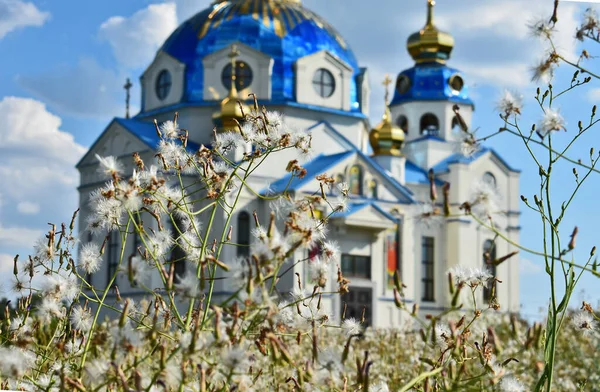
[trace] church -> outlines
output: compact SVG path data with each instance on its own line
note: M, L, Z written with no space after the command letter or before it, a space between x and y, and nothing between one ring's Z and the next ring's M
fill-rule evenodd
M347 186L347 208L330 216L328 239L337 242L341 252L339 263L344 276L350 280L348 294L323 297L326 309L336 321L344 315L359 318L365 309L365 323L377 327L399 327L406 316L394 306L394 271L401 275L406 303L417 303L422 313L439 313L450 306L448 270L456 266L490 269L500 282L478 292L478 305L497 299L501 312L519 311L519 264L517 256L495 267L491 261L516 249L467 215L423 217L442 207L441 200L431 203L430 184L435 183L440 194L445 185L454 210L467 200L475 184L486 184L498 193L498 214L494 216L494 225L515 244L519 238L519 172L490 147L482 146L472 151L461 150L461 127L470 127L474 108L463 72L448 66L455 39L435 26L434 1L430 0L423 7L424 27L408 37L406 47L415 64L406 70L391 70L397 77L383 81L388 89L380 123L372 126L369 120L370 83L368 69L361 67L348 42L325 20L303 6L301 0L217 0L178 27L165 42L140 78L142 92L140 113L132 117L114 118L77 165L80 175L80 238L84 241L101 241L86 230L90 193L104 184L95 156L114 156L124 163L126 172L133 170L132 155L136 151L145 162L153 161L159 140L154 123L172 120L177 112L179 125L188 130L191 144L210 146L214 139L213 128L235 131L235 120L242 121L238 102L252 95L269 110L281 113L287 125L311 133L313 154L301 163L307 173L303 178L291 177L284 166L295 157L284 151L256 169L248 183L263 194L287 193L296 197L320 193L319 184L315 177L324 173ZM254 211L263 222L269 221L270 203L251 192L243 192L236 211L232 243L251 245ZM102 268L90 278L93 285L104 288L118 267L120 245L118 233L111 233L107 241ZM307 262L294 264L292 274L278 282L278 292L292 292L297 275L307 279ZM145 293L129 284L126 274L116 280L121 296L139 298ZM232 293L225 280L218 281L215 296L224 298ZM224 249L223 260L234 260L243 248ZM125 255L134 254L139 244L135 240L126 244ZM310 251L298 251L293 260L311 260ZM330 270L329 291L335 291L335 269ZM160 278L152 277L151 287L160 287ZM224 225L225 215L216 217Z

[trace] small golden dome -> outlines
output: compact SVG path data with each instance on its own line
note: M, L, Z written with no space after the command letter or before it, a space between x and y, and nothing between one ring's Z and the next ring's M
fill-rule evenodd
M250 113L250 109L239 96L236 85L236 59L239 54L237 47L233 44L230 54L232 68L231 73L231 84L229 94L221 103L220 110L213 114L213 121L218 130L222 132L238 130L238 122L242 123L246 114Z
M393 123L391 113L388 104L388 88L392 81L387 74L383 83L386 87L385 100L385 111L381 121L376 127L372 129L369 135L369 138L371 146L375 155L383 155L402 156L402 151L401 153L405 138L405 133L401 128Z
M410 36L407 41L407 48L409 53L417 63L432 62L445 63L449 58L454 46L454 39L452 35L448 33L440 31L435 27L433 19L433 9L435 5L435 0L428 0L428 9L427 22L424 28Z

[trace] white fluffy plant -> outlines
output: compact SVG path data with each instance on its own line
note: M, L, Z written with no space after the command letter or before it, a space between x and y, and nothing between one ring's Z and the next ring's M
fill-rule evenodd
M237 132L215 133L214 148L189 149L187 131L180 128L176 118L156 127L160 140L156 163L147 163L133 153L133 172L125 173L125 164L113 157L97 157L100 172L106 176L106 184L91 194L86 229L100 241L80 243L74 235L76 212L69 226L53 227L35 247L35 254L26 259L14 258L14 290L21 296L15 309L8 306L0 325L0 351L11 358L0 363L0 387L31 390L136 390L216 391L227 390L271 390L274 384L291 377L297 384L320 390L343 390L352 370L345 374L318 368L319 344L307 353L299 347L304 339L317 339L325 328L341 336L361 334L361 321L353 320L337 325L321 306L322 295L348 290L339 268L339 248L326 239L326 219L345 204L344 199L329 201L324 194L295 200L284 194L265 197L279 213L262 223L255 213L255 238L247 259L222 260L223 249L239 245L231 243L232 221L241 192L259 193L248 185L249 175L270 155L286 149L295 149L300 157L310 153L310 134L288 128L281 115L255 106ZM307 267L313 271L311 280L298 282L297 295L283 299L275 282L292 269L283 267L300 249L322 248L317 263ZM90 283L90 276L101 270L110 237L118 236L118 263L105 288ZM222 303L214 302L215 280L225 276L238 291ZM147 294L139 303L120 295L116 282L124 279ZM229 151L252 143L255 148L238 163L229 159ZM307 174L297 161L290 161L287 170L297 177ZM140 245L133 256L124 252L134 234ZM177 262L186 262L187 272L182 276L175 274ZM162 288L149 287L149 276L159 277ZM215 214L227 217L222 229L216 229ZM316 218L316 207L331 210L329 216ZM318 177L323 187L334 186L332 178ZM327 279L338 270L338 289ZM99 315L105 311L113 316L104 320ZM328 380L326 385L318 385L321 378Z

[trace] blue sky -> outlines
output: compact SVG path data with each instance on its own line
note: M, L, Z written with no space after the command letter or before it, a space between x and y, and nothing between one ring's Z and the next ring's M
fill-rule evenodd
M158 48L179 23L209 5L210 0L108 0L98 1L0 0L0 183L0 271L11 271L13 253L27 254L30 245L47 227L47 222L67 221L78 203L76 191L78 180L74 165L112 118L124 115L124 81L129 76L134 82L132 105L139 108L138 78ZM476 106L474 125L482 135L496 131L501 124L494 105L503 88L516 89L525 96L524 129L538 121L540 112L532 98L536 86L530 83L530 68L544 52L544 45L529 36L527 24L552 12L552 0L439 0L436 9L437 25L455 36L456 44L450 65L463 70ZM425 15L425 1L381 0L375 3L358 0L303 0L306 6L330 21L350 43L361 65L369 68L372 91L372 119L377 121L382 112L383 91L379 82L386 73L395 74L413 64L404 46L408 35L423 26ZM565 242L574 224L580 227L580 235L575 255L582 263L593 245L599 245L596 227L600 212L595 206L599 175L593 175L581 192L563 224ZM547 277L543 272L541 259L522 253L521 298L525 315L534 316L547 301ZM507 134L488 141L511 165L523 169L520 191L531 199L539 184L537 172L521 143ZM600 97L600 84L594 81L558 103L567 121L568 133L576 132L577 120L588 117L590 108ZM578 48L574 45L573 32L586 4L563 3L557 44L567 56L576 56ZM541 249L539 217L522 207L522 244L533 249ZM562 169L557 171L553 193L558 205L574 185L571 166L562 164ZM596 279L587 276L574 300L586 299L596 305L600 292ZM600 144L593 130L570 151L574 158L585 158L591 145L600 150ZM557 73L558 85L568 85L573 70L564 67ZM558 142L565 142L570 134L557 136Z

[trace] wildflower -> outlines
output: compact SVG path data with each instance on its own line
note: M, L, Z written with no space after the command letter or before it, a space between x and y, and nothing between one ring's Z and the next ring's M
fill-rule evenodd
M540 137L543 138L553 131L566 130L564 118L560 114L557 110L547 109L543 117L540 121L537 127L537 132Z
M472 157L475 153L479 151L480 147L480 143L475 138L474 134L460 130L460 134L459 139L457 143L457 152L466 157Z
M329 270L328 264L321 259L322 258L317 258L316 260L309 262L309 268L311 280L313 281L321 287L325 287L327 281L327 277Z
M588 312L582 311L584 312L579 312L573 316L572 321L575 327L579 330L585 335L590 334L595 328L595 320L592 314Z
M53 318L57 318L62 316L62 307L59 302L55 298L49 297L45 297L42 301L38 308L38 313L42 319L46 321L46 322L50 322Z
M95 273L99 270L102 262L102 258L100 252L100 247L96 243L90 242L85 244L81 247L79 265L83 270L87 274Z
M174 243L174 241L170 230L164 229L165 230L155 232L149 237L149 241L151 246L149 250L154 253L155 257L160 258L158 257L164 256Z
M76 297L79 291L76 277L72 275L66 277L57 273L45 275L41 285L41 290L46 297L51 297L57 301L65 300L69 301Z
M322 250L322 255L324 260L329 263L338 261L340 254L340 249L338 245L335 241L327 241L323 243Z
M501 380L499 385L502 392L523 392L526 390L523 384L517 380L514 376L506 376L501 379Z
M248 365L247 351L240 347L231 348L223 355L222 360L223 365L232 371L245 372Z
M449 348L452 341L452 334L448 326L441 324L437 324L435 328L436 345L443 350Z
M107 372L109 371L109 361L101 359L94 359L88 362L87 361L85 368L85 372L87 376L93 384L99 383L106 379Z
M485 285L489 279L494 278L488 271L477 268L472 268L459 265L450 269L449 271L456 280L457 284L461 284L461 283L470 285L471 287L475 287L479 285Z
M92 325L92 320L90 312L85 309L82 306L78 305L72 308L71 315L71 320L73 328L81 331L86 332L90 330Z
M141 284L145 284L148 280L151 274L153 266L139 256L135 256L130 259L127 271L124 271L132 276L136 283Z
M123 167L121 163L113 156L102 157L96 154L96 158L100 164L99 172L104 173L108 178L113 177L118 175L123 172Z
M244 140L239 132L224 132L216 135L216 138L214 147L219 153L224 154L238 147L242 146L245 141Z
M346 318L342 323L341 327L347 336L356 335L362 333L362 327L360 321L359 321L354 318Z
M500 197L498 189L494 185L487 181L480 180L475 182L472 187L470 200L469 203L470 209L472 214L480 219L491 219L492 215L498 213L500 208L499 205Z
M52 246L49 246L48 241L45 237L40 237L37 241L34 247L35 256L40 262L44 264L52 261L56 255L55 250Z
M553 77L557 62L556 54L552 53L546 58L541 60L533 69L533 75L532 80L535 82L541 81L544 83L549 83Z
M20 378L28 371L32 364L32 359L27 353L19 349L12 347L0 347L0 358L3 358L0 362L0 374L5 377Z
M179 130L180 132L178 125L176 121L167 121L163 123L162 123L160 127L160 131L164 138L169 139L173 139L178 137L179 135Z
M347 199L348 198L344 197L339 196L332 202L331 206L334 212L344 212L348 210Z
M551 25L547 18L539 20L536 22L529 25L530 32L534 37L545 38L551 38L555 30L553 25Z
M443 222L443 218L441 212L439 208L434 206L433 203L418 203L413 208L413 217L421 224L426 227L435 227Z
M200 291L199 280L195 274L187 272L184 276L178 276L179 281L175 285L176 290L184 296L190 298L195 298L200 295Z
M507 117L512 114L520 115L523 107L522 99L522 95L506 90L505 89L497 104L497 108L501 114L505 117Z
M167 168L177 168L181 163L185 161L185 154L182 146L179 145L172 141L161 140L159 143L158 148L159 153L163 158Z

